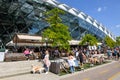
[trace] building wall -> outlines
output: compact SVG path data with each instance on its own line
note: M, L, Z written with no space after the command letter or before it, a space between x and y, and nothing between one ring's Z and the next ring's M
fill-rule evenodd
M23 33L34 34L41 35L41 32L46 28L49 26L45 21L44 18L44 12L45 12L52 9L52 8L57 7L65 11L67 13L64 15L59 16L62 18L64 24L65 24L68 26L71 33L71 36L76 40L80 40L84 35L89 33L94 35L100 40L105 39L103 38L107 35L114 40L115 40L115 38L113 34L109 31L100 23L93 18L86 14L80 11L75 9L76 8L72 8L65 4L63 4L55 0L5 0L1 0L0 3L0 26L2 26L0 29L0 38L4 44L5 44L12 40L13 36L17 33Z

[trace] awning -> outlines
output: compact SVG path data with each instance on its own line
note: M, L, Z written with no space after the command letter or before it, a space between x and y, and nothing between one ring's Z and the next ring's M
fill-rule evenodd
M45 46L49 44L43 43L13 43L13 41L11 41L7 43L6 46L16 46L14 45L21 46Z
M72 40L68 42L70 43L68 44L73 45L79 45L80 41L76 40Z
M30 40L40 40L38 41L42 40L42 37L41 36L37 36L27 35L23 35L17 34L17 36L19 39Z
M16 34L13 39L13 43L38 43L42 42L42 38L43 37L34 35L24 34Z
M42 41L42 37L40 36L33 35L25 34L21 34L23 33L14 35L13 40L7 43L6 46L45 46L46 44L46 43Z

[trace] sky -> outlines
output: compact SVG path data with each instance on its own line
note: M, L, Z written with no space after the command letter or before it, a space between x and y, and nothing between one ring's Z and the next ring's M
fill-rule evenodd
M120 36L120 0L56 0L62 3L66 4L71 7L76 8L76 9L81 11L97 20L97 21L101 23L110 31L116 36Z

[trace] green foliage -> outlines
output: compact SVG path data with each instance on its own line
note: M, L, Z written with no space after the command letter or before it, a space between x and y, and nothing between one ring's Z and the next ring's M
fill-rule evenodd
M64 11L57 8L55 8L45 13L46 18L47 16L46 21L51 25L49 26L54 26L58 23L61 23L62 21L60 17L58 16L65 14L65 12Z
M108 36L106 36L104 40L107 46L109 46L111 48L115 47L115 41L114 41Z
M97 45L97 41L98 42L96 38L95 36L94 38L94 36L90 34L86 34L82 39L82 42L81 40L80 45L85 45L86 43L90 45L90 46Z
M120 36L118 37L116 37L116 46L120 46Z
M62 22L61 18L59 16L65 13L64 12L64 11L61 10L57 8L55 8L45 13L46 19L45 19L49 24L50 26L46 29L44 31L42 35L43 35L43 37L48 39L48 41L51 40L52 42L52 46L59 46L61 48L68 49L70 47L69 44L68 40L71 40L70 31L69 33L68 26L64 25Z

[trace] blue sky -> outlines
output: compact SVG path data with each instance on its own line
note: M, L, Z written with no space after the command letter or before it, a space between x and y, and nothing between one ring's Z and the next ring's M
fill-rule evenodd
M71 7L75 8L85 13L94 18L99 22L101 23L116 36L120 36L120 0L56 0L62 3L64 3Z

